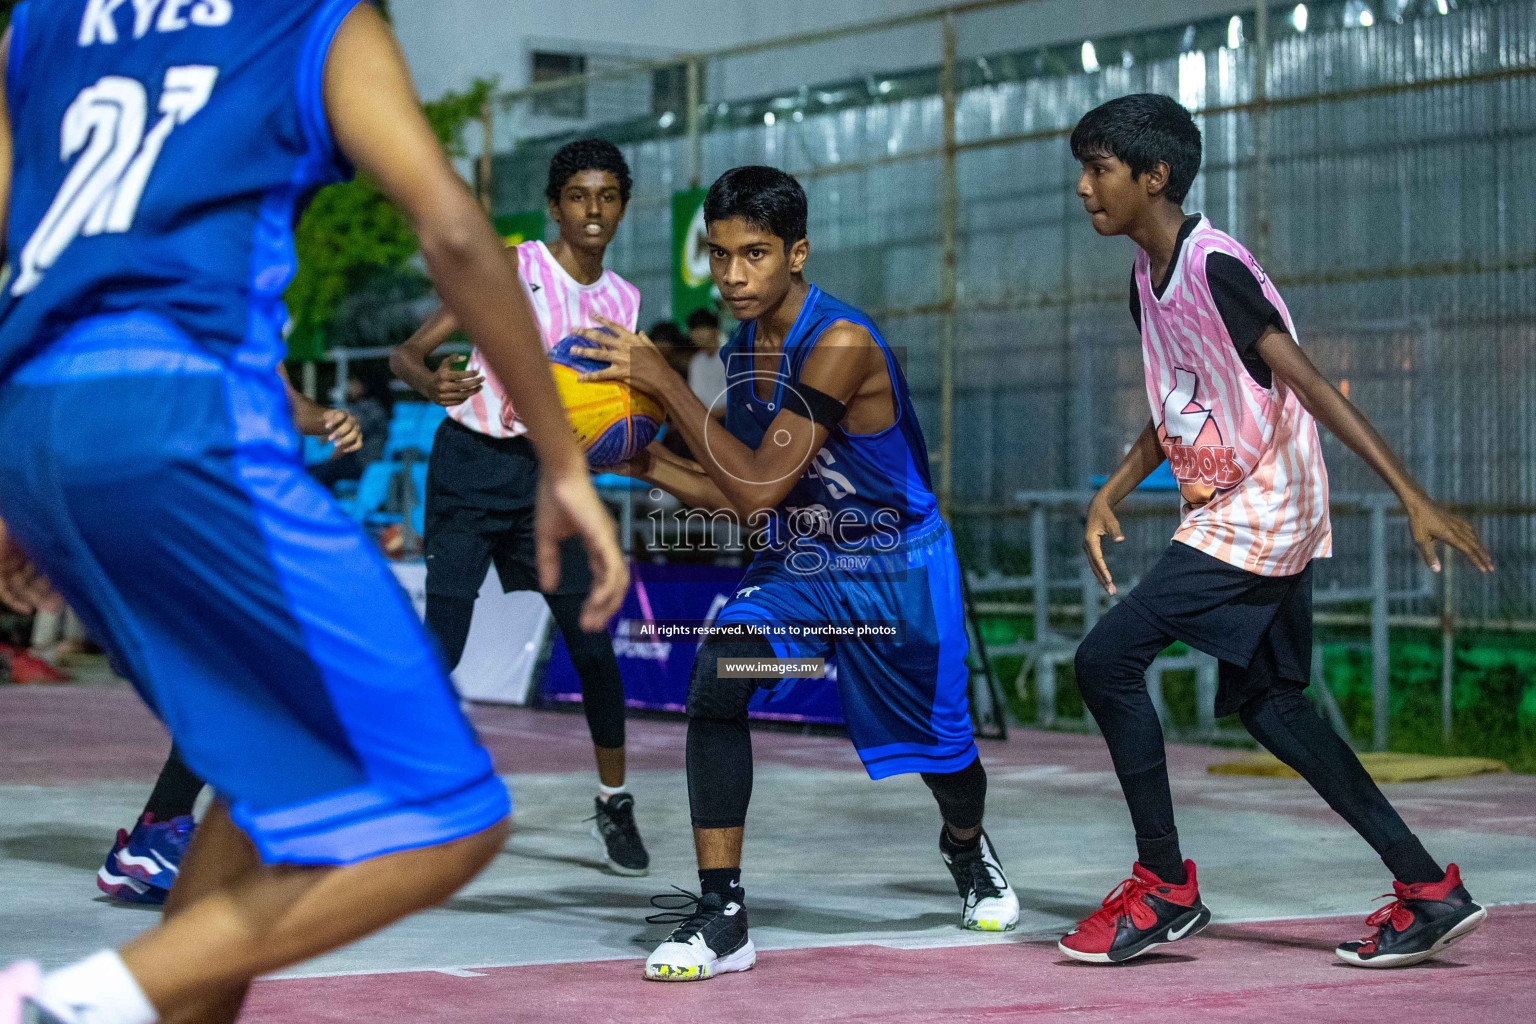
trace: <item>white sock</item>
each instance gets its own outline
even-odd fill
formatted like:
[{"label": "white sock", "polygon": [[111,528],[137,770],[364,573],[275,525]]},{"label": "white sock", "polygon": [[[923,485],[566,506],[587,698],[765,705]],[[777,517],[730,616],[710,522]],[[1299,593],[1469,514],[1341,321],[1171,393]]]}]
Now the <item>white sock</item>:
[{"label": "white sock", "polygon": [[155,1024],[159,1016],[117,953],[109,950],[95,954],[78,963],[46,975],[43,979],[38,1001],[50,1012],[71,1024]]},{"label": "white sock", "polygon": [[609,787],[600,783],[599,788],[599,796],[605,803],[614,796],[627,792],[627,784],[622,784],[617,787]]}]

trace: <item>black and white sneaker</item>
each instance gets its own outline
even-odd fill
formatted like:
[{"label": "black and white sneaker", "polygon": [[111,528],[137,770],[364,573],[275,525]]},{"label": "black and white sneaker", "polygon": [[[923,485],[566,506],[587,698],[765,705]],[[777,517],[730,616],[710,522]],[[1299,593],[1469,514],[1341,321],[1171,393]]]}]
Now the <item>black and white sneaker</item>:
[{"label": "black and white sneaker", "polygon": [[634,817],[634,797],[628,793],[619,793],[606,801],[595,797],[596,811],[592,833],[603,848],[606,865],[616,873],[627,876],[643,876],[648,874],[649,856],[640,836]]},{"label": "black and white sneaker", "polygon": [[962,927],[970,930],[1000,932],[1014,930],[1020,914],[1019,902],[1004,874],[989,837],[984,830],[980,833],[978,846],[970,850],[958,850],[950,838],[947,829],[941,829],[940,846],[941,857],[953,877],[963,901]]},{"label": "black and white sneaker", "polygon": [[749,936],[746,907],[715,892],[698,896],[678,888],[677,892],[652,897],[652,905],[665,912],[647,917],[648,923],[665,924],[676,923],[678,928],[646,959],[645,979],[672,982],[685,982],[705,980],[719,974],[749,970],[755,965],[756,951]]}]

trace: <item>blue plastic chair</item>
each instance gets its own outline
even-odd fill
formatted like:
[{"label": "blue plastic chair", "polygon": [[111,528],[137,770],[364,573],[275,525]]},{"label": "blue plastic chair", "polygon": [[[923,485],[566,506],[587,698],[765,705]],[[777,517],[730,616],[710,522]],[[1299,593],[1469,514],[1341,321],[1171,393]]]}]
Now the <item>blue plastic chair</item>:
[{"label": "blue plastic chair", "polygon": [[378,509],[388,497],[389,485],[394,473],[401,468],[401,463],[390,461],[379,461],[366,467],[358,483],[357,496],[351,504],[351,514],[355,521],[371,523],[398,521],[398,517],[380,513]]}]

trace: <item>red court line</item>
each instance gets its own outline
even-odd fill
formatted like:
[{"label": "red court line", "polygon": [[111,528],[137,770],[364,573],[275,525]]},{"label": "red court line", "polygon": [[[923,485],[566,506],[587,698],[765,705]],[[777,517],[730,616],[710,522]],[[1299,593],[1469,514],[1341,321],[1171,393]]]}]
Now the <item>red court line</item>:
[{"label": "red court line", "polygon": [[583,1024],[668,1024],[706,1020],[743,1024],[927,1024],[1068,1021],[1090,1024],[1188,1024],[1192,1022],[1300,1022],[1324,1024],[1407,1018],[1418,1024],[1505,1024],[1529,1017],[1528,999],[1536,984],[1536,906],[1492,908],[1489,924],[1432,964],[1390,972],[1345,967],[1329,952],[1335,942],[1361,932],[1360,918],[1224,925],[1123,966],[1107,967],[1070,962],[1046,941],[916,950],[861,946],[762,953],[754,971],[695,984],[669,985],[642,981],[639,960],[489,969],[480,977],[461,978],[433,972],[260,982],[254,989],[243,1024],[337,1024],[358,1021],[409,1021],[414,1024],[513,1024],[568,1021]]}]

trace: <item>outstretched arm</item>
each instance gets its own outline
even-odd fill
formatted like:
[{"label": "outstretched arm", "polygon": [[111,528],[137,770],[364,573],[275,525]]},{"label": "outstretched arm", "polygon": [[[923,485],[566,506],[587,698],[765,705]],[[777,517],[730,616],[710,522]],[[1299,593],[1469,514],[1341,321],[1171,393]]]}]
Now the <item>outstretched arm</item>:
[{"label": "outstretched arm", "polygon": [[[593,347],[573,350],[576,354],[610,363],[607,369],[582,377],[591,380],[622,380],[658,398],[667,407],[670,421],[680,430],[701,467],[736,511],[746,520],[776,507],[795,485],[827,439],[834,424],[813,423],[788,386],[784,390],[785,404],[765,431],[763,445],[752,450],[728,432],[693,393],[687,382],[672,369],[644,334],[637,335],[607,320],[602,322],[612,334],[595,331],[581,332]],[[864,327],[841,322],[825,331],[803,368],[798,382],[846,405],[875,371],[887,373],[883,353]]]},{"label": "outstretched arm", "polygon": [[419,106],[405,61],[387,25],[372,5],[359,5],[348,14],[334,41],[325,67],[325,105],[333,134],[342,151],[401,207],[418,236],[429,274],[439,294],[490,364],[526,424],[542,465],[536,530],[541,586],[552,590],[559,577],[558,540],[580,534],[593,567],[594,586],[583,612],[583,628],[600,630],[618,607],[627,588],[628,577],[611,518],[600,503],[555,390],[545,351],[524,293],[485,214],[450,165]]},{"label": "outstretched arm", "polygon": [[1430,568],[1439,573],[1441,566],[1435,542],[1443,542],[1463,552],[1481,572],[1493,572],[1494,564],[1469,523],[1435,503],[1376,430],[1342,393],[1323,377],[1287,332],[1272,328],[1260,337],[1256,349],[1277,379],[1286,383],[1311,415],[1365,461],[1402,501],[1416,545]]}]

